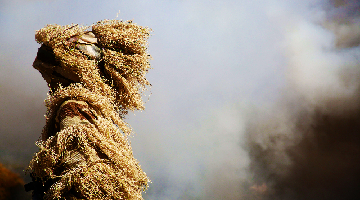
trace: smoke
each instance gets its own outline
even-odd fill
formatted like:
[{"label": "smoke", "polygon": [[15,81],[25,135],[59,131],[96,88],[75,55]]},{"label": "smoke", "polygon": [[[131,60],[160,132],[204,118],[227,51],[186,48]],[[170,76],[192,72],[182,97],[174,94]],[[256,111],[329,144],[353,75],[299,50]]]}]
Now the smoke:
[{"label": "smoke", "polygon": [[201,141],[201,145],[207,147],[200,151],[204,159],[205,168],[202,175],[203,193],[201,199],[217,200],[218,199],[237,199],[240,197],[245,195],[245,192],[241,186],[247,177],[246,169],[249,164],[249,159],[247,159],[246,151],[240,150],[239,152],[239,145],[243,145],[241,139],[245,136],[238,133],[244,133],[244,123],[243,116],[236,111],[242,107],[238,105],[237,105],[223,107],[220,111],[213,112],[212,117],[208,119],[208,125],[203,132],[205,134],[200,136],[196,141]]},{"label": "smoke", "polygon": [[312,19],[297,16],[291,19],[285,28],[286,32],[284,46],[288,62],[287,75],[287,87],[282,91],[280,101],[271,108],[265,111],[261,109],[255,110],[249,115],[246,125],[246,148],[250,157],[250,163],[249,168],[256,185],[266,184],[266,191],[261,195],[263,199],[358,199],[360,195],[359,189],[360,167],[360,91],[359,12],[360,1],[333,1],[331,5],[327,5],[323,14],[319,17]]},{"label": "smoke", "polygon": [[[256,39],[258,34],[266,34],[280,27],[283,38],[282,50],[286,58],[286,86],[281,92],[278,102],[274,105],[256,109],[243,102],[240,107],[232,106],[218,107],[214,113],[203,112],[208,116],[193,132],[179,122],[178,130],[164,130],[164,126],[156,128],[172,136],[162,135],[158,138],[150,133],[146,140],[166,141],[160,146],[165,148],[153,147],[152,153],[166,158],[168,162],[158,162],[162,165],[152,180],[154,184],[147,194],[146,199],[274,199],[351,199],[356,196],[359,162],[358,158],[360,147],[356,132],[360,128],[359,109],[359,54],[355,38],[351,43],[343,42],[356,37],[356,31],[349,31],[350,37],[335,32],[341,27],[355,27],[356,20],[349,22],[355,15],[342,14],[347,20],[334,17],[336,13],[341,13],[342,7],[335,8],[329,5],[320,10],[318,5],[301,15],[287,8],[263,5],[276,28],[263,29],[257,24],[254,32],[247,32],[247,28],[235,30],[243,39],[250,35]],[[272,43],[264,39],[247,46],[246,40],[236,43],[237,47],[229,50],[234,41],[226,43],[227,53],[234,51],[238,53],[234,58],[240,57],[244,60],[252,60],[241,64],[254,70],[258,74],[263,73],[263,68],[255,68],[258,61],[265,58],[262,46],[271,46]],[[248,78],[236,71],[223,68],[225,72],[219,71],[214,77],[221,79],[215,84],[210,82],[212,94],[203,100],[201,95],[195,95],[199,102],[210,102],[218,94],[215,90],[228,81],[220,78],[223,74],[236,85],[230,75],[236,74],[239,80]],[[230,16],[219,28],[229,31],[216,41],[225,42],[234,22]],[[210,19],[204,20],[193,17],[201,22],[198,26],[205,30],[217,20]],[[252,27],[247,22],[253,19],[247,19],[244,8],[242,26]],[[193,120],[199,109],[185,117]],[[263,15],[259,14],[250,16],[257,17],[269,23]],[[229,86],[233,93],[237,94],[239,88]],[[180,118],[180,115],[167,117],[172,120]],[[250,88],[251,82],[239,82]],[[269,68],[273,63],[260,62]],[[222,9],[231,16],[230,10]],[[169,137],[174,137],[177,141],[171,141]],[[207,48],[215,53],[217,49]],[[239,32],[248,33],[241,36]],[[183,102],[177,98],[176,103]],[[190,102],[198,102],[192,98]],[[258,7],[251,5],[260,12]],[[246,46],[245,51],[240,47]],[[157,162],[163,159],[158,158]]]},{"label": "smoke", "polygon": [[336,36],[336,47],[341,48],[354,47],[360,45],[360,15],[359,8],[360,10],[360,5],[358,0],[342,0],[336,1],[338,0],[333,0],[332,3],[335,7],[335,9],[331,7],[328,10],[328,14],[329,22],[326,23],[327,28],[334,32]]}]

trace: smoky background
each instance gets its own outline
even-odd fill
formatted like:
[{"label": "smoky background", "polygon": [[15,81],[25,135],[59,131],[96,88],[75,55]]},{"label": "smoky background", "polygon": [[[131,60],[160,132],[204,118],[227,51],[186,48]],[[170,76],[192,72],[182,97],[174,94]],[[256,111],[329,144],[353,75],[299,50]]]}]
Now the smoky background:
[{"label": "smoky background", "polygon": [[359,17],[360,1],[332,1],[323,8],[324,13],[318,18],[307,19],[302,17],[292,20],[288,26],[284,45],[287,59],[286,86],[282,89],[280,99],[264,113],[264,109],[254,110],[247,119],[246,138],[246,146],[251,160],[249,167],[258,185],[265,183],[267,191],[262,191],[261,199],[357,199],[360,195],[358,190],[360,141],[359,132],[360,125],[359,116],[359,77],[360,73],[359,46],[360,42],[359,37],[360,24]]},{"label": "smoky background", "polygon": [[62,25],[74,23],[89,25],[101,19],[114,19],[120,9],[119,19],[132,20],[139,25],[148,26],[154,30],[150,39],[149,50],[154,59],[151,63],[154,69],[149,71],[148,78],[153,86],[144,98],[146,109],[142,112],[130,112],[126,120],[134,128],[135,134],[131,139],[135,157],[153,182],[143,198],[147,199],[352,199],[357,197],[360,146],[359,135],[359,32],[359,1],[292,0],[244,1],[188,1],[184,0],[166,1],[58,1],[54,0],[42,1],[2,1],[0,7],[0,97],[0,162],[19,174],[28,182],[29,178],[23,171],[37,149],[34,143],[40,136],[41,130],[45,123],[44,115],[46,111],[43,102],[46,97],[47,87],[40,74],[31,66],[39,46],[34,39],[35,30],[54,23]]}]

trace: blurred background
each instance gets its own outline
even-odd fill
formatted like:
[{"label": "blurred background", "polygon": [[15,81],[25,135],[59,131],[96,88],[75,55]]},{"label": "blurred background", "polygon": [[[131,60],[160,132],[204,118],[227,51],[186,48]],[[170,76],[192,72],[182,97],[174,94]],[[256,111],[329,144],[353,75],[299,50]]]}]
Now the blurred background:
[{"label": "blurred background", "polygon": [[[24,171],[37,149],[34,142],[40,137],[45,121],[44,115],[46,111],[44,103],[48,90],[46,83],[32,65],[39,47],[34,38],[35,31],[49,24],[65,25],[72,24],[90,25],[102,19],[114,19],[131,20],[141,26],[148,26],[153,30],[149,43],[149,52],[153,58],[148,76],[152,87],[144,98],[146,109],[141,112],[130,112],[126,120],[133,128],[135,133],[131,141],[135,157],[152,181],[150,187],[144,195],[145,199],[348,199],[360,196],[358,190],[360,174],[360,114],[359,110],[360,0],[255,0],[251,1],[237,0],[210,1],[200,0],[135,0],[131,1],[113,0],[96,1],[92,0],[0,0],[0,163],[24,179],[25,183],[31,181]],[[24,197],[30,198],[29,194],[17,191]]]}]

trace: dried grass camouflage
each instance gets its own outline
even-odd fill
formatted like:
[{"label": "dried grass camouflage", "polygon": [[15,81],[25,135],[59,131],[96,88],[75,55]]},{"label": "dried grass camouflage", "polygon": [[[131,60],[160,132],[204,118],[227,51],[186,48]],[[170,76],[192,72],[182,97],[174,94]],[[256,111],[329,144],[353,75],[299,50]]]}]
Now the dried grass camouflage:
[{"label": "dried grass camouflage", "polygon": [[[48,25],[44,28],[36,32],[35,40],[51,50],[57,64],[47,64],[37,58],[34,62],[34,67],[40,71],[50,87],[56,86],[46,101],[47,111],[46,117],[47,121],[42,134],[42,139],[37,142],[39,149],[30,164],[30,168],[39,179],[54,179],[54,183],[46,193],[44,199],[77,199],[81,198],[92,199],[142,199],[141,193],[148,185],[149,180],[134,157],[128,138],[132,131],[131,127],[123,121],[123,116],[127,110],[144,109],[141,93],[150,85],[145,76],[150,66],[149,62],[150,56],[147,52],[147,40],[150,34],[149,28],[139,26],[129,21],[125,22],[117,20],[104,20],[88,27],[84,27],[76,25],[61,26],[57,25]],[[87,30],[92,27],[91,33]]]}]

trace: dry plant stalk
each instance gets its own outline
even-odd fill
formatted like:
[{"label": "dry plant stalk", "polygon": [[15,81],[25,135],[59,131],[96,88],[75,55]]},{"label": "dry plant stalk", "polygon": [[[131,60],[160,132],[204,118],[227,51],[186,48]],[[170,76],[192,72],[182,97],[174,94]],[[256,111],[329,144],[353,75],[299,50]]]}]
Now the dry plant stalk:
[{"label": "dry plant stalk", "polygon": [[50,93],[45,102],[47,107],[46,124],[42,133],[42,139],[37,142],[39,150],[30,163],[30,169],[35,177],[45,183],[50,180],[52,184],[45,193],[44,199],[143,199],[141,192],[147,188],[149,180],[134,157],[128,138],[132,131],[131,127],[123,121],[123,116],[129,110],[140,110],[144,109],[141,93],[150,85],[145,76],[150,66],[149,62],[150,56],[147,52],[147,40],[150,34],[149,28],[139,26],[129,21],[125,22],[117,20],[102,20],[88,27],[84,27],[76,25],[61,26],[57,25],[48,25],[36,32],[36,41],[42,45],[34,62],[33,67],[40,71],[50,88]]}]

